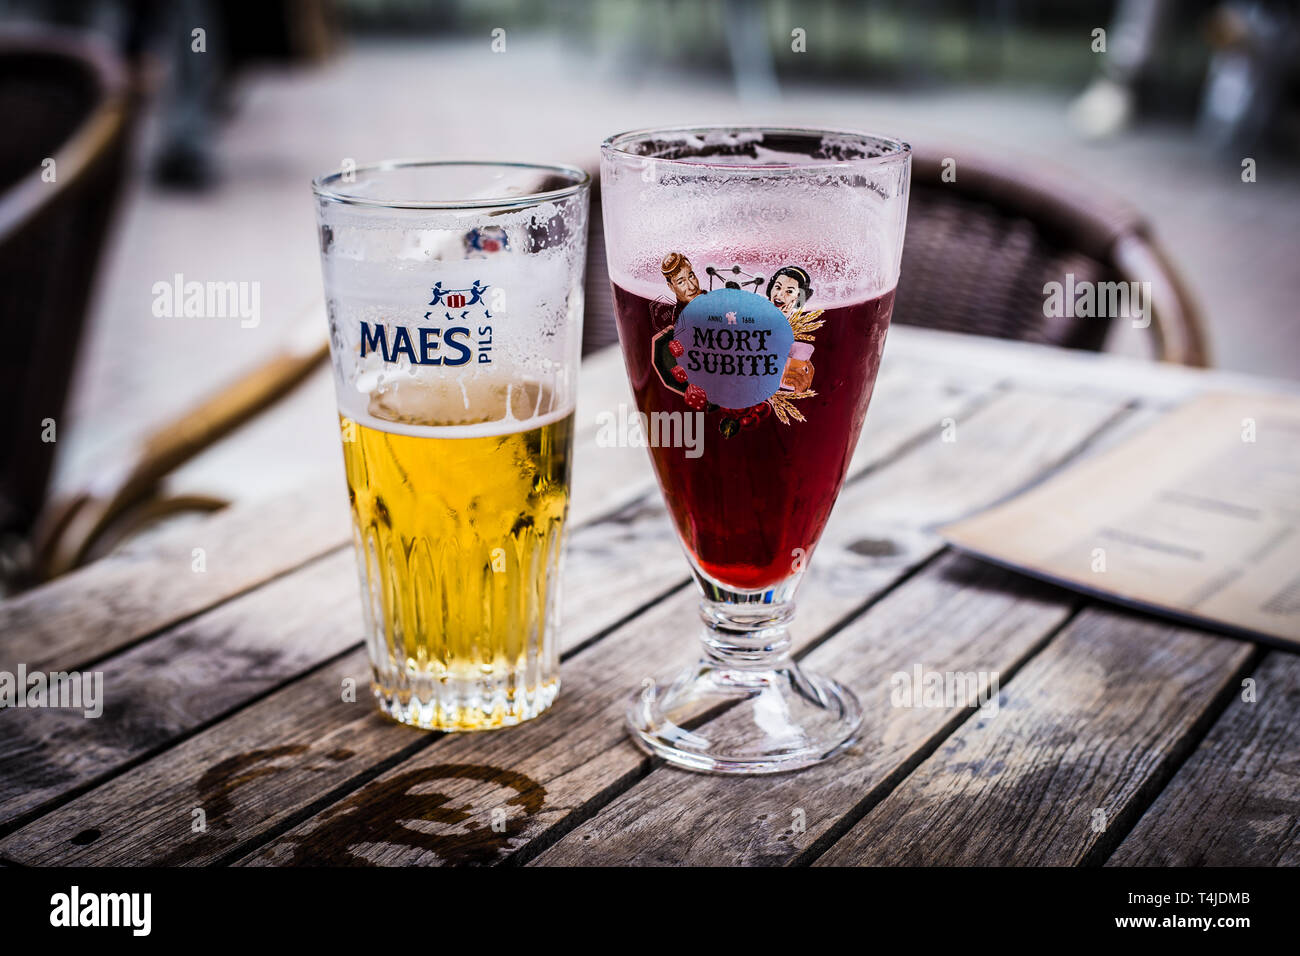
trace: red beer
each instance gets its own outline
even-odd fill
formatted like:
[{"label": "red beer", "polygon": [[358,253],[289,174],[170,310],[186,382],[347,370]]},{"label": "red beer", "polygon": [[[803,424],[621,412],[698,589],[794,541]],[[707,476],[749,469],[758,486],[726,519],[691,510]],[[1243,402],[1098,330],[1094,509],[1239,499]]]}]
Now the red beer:
[{"label": "red beer", "polygon": [[[865,301],[825,307],[815,337],[815,354],[784,376],[787,384],[795,371],[815,394],[797,403],[804,420],[782,423],[769,406],[727,410],[710,403],[705,412],[704,451],[698,458],[687,457],[682,448],[651,447],[651,455],[662,491],[683,541],[703,572],[716,582],[736,589],[757,590],[777,584],[804,565],[820,537],[844,479],[870,401],[893,304],[893,290]],[[655,367],[652,340],[674,322],[676,310],[665,301],[652,301],[615,284],[613,288],[618,328],[630,380],[640,412],[692,412],[681,391],[666,384],[661,371]]]}]

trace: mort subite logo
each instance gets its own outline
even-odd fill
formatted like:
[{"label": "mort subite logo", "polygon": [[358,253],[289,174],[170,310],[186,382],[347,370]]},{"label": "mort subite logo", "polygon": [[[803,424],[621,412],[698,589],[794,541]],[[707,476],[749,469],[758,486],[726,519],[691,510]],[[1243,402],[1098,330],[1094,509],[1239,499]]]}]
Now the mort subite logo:
[{"label": "mort subite logo", "polygon": [[[391,328],[381,323],[360,322],[360,355],[379,354],[385,363],[399,363],[403,360],[411,365],[456,367],[471,363],[492,364],[492,301],[486,297],[490,286],[476,279],[466,288],[446,288],[438,281],[431,290],[430,308],[424,315],[425,324],[414,327],[395,325]],[[493,299],[500,300],[499,289]]]}]

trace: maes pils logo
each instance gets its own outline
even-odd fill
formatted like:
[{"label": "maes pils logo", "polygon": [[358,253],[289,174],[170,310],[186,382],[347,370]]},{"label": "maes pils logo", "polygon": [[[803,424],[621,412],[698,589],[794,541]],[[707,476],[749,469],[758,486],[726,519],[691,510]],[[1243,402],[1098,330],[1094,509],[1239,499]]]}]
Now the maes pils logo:
[{"label": "maes pils logo", "polygon": [[469,363],[488,364],[492,363],[492,298],[487,297],[491,286],[476,279],[466,288],[444,288],[441,280],[433,286],[423,322],[415,327],[361,322],[360,354],[363,359],[369,354],[379,354],[386,363],[406,363],[425,366],[462,366]]}]

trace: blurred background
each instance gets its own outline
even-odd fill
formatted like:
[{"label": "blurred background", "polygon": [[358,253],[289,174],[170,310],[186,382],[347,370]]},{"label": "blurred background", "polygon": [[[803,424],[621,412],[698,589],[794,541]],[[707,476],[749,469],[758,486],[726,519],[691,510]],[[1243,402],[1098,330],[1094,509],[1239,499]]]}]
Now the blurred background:
[{"label": "blurred background", "polygon": [[[284,0],[280,2],[0,0],[0,318],[14,347],[5,358],[8,461],[0,471],[1,575],[16,581],[53,521],[123,525],[94,547],[101,551],[171,508],[140,505],[163,496],[198,511],[291,489],[339,465],[331,381],[315,350],[325,334],[311,178],[343,165],[396,157],[485,158],[569,162],[596,169],[599,141],[614,132],[651,125],[760,122],[860,128],[906,138],[918,151],[897,321],[1289,378],[1300,377],[1297,253],[1300,243],[1300,5],[1294,2],[922,0],[591,0]],[[1125,322],[1052,323],[1042,316],[1042,283],[1067,274],[1154,282],[1159,320],[1147,331]],[[257,288],[257,321],[158,315],[156,286],[177,278]],[[590,266],[587,346],[614,341],[598,254]],[[48,505],[116,495],[127,484],[134,514],[91,517]],[[207,400],[202,426],[184,430],[190,407]]]}]

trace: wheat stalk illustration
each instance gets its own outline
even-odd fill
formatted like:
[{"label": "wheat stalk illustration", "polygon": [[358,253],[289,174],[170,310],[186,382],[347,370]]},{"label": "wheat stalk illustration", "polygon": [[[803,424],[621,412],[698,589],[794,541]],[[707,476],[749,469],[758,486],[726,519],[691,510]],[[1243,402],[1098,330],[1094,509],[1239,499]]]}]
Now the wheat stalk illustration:
[{"label": "wheat stalk illustration", "polygon": [[781,423],[788,425],[791,419],[801,422],[807,421],[794,405],[795,401],[813,397],[818,393],[814,389],[797,392],[777,392],[767,400],[772,406],[774,414]]},{"label": "wheat stalk illustration", "polygon": [[812,333],[823,326],[825,320],[819,319],[824,310],[819,310],[807,312],[801,310],[794,313],[788,320],[796,340],[807,341],[813,341],[814,337]]}]

